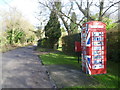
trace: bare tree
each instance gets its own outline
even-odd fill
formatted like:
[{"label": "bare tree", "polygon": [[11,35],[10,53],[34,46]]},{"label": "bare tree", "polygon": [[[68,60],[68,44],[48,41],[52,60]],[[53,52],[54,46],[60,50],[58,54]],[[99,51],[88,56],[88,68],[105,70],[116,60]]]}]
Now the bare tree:
[{"label": "bare tree", "polygon": [[[119,2],[120,4],[120,1],[108,0],[107,5],[105,5],[105,0],[99,0],[97,3],[93,0],[87,0],[87,2],[86,2],[83,0],[75,0],[68,2],[72,4],[70,5],[69,6],[69,10],[66,10],[64,13],[63,8],[64,8],[68,7],[66,5],[62,5],[64,4],[60,2],[62,1],[56,2],[53,0],[52,1],[50,0],[49,1],[44,3],[39,1],[39,3],[45,7],[46,7],[50,10],[52,10],[52,7],[55,6],[55,11],[58,15],[62,21],[65,27],[68,34],[68,35],[70,34],[70,30],[69,26],[68,21],[72,21],[71,17],[70,16],[73,10],[73,7],[76,6],[78,7],[78,10],[82,13],[79,13],[79,16],[84,15],[79,20],[77,19],[78,22],[74,23],[77,25],[81,28],[82,27],[81,23],[82,25],[81,21],[82,23],[85,19],[86,21],[97,20],[102,21],[104,16],[105,16],[107,12],[108,15],[108,11],[109,12],[109,16],[110,15],[116,12],[117,10],[118,12],[118,8],[111,12],[110,13],[109,10],[113,7],[115,7]],[[93,17],[93,13],[96,14],[98,14],[98,16]],[[93,8],[91,10],[91,6],[92,7],[95,7],[94,11]],[[98,9],[98,11],[95,10]]]},{"label": "bare tree", "polygon": [[[84,5],[84,6],[88,6],[84,9],[83,8],[85,7],[82,7],[83,5],[81,5],[83,2],[80,2],[80,5],[79,3],[77,0],[75,2],[79,9],[85,17],[89,20],[94,20],[91,16],[89,10],[91,6],[95,5],[97,9],[98,7],[99,11],[95,13],[98,13],[99,15],[98,16],[98,20],[101,21],[102,21],[102,19],[107,12],[113,7],[119,3],[120,3],[120,1],[118,1],[114,2],[116,1],[112,2],[111,0],[108,0],[107,4],[108,2],[108,4],[106,7],[104,3],[105,3],[105,0],[99,0],[98,2],[98,6],[97,4],[93,2],[93,0],[90,2],[88,1],[90,0],[87,0],[86,4],[88,5]],[[119,10],[117,9],[119,8],[115,9],[114,11],[109,13],[109,15],[114,13]]]}]

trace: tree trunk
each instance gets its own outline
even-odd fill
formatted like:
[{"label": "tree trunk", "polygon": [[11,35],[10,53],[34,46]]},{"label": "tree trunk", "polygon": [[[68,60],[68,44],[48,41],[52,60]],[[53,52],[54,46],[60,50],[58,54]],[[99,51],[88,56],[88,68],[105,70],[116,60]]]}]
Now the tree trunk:
[{"label": "tree trunk", "polygon": [[102,0],[100,3],[100,8],[99,15],[99,19],[97,20],[102,21],[102,16],[104,3],[104,0]]},{"label": "tree trunk", "polygon": [[87,0],[87,23],[90,19],[89,18],[89,1]]}]

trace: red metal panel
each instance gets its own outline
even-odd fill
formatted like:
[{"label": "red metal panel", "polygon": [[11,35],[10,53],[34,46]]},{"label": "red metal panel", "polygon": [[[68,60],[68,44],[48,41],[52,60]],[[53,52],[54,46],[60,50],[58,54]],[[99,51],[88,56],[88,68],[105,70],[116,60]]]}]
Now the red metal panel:
[{"label": "red metal panel", "polygon": [[75,52],[80,52],[81,50],[81,43],[77,41],[75,41]]},{"label": "red metal panel", "polygon": [[88,22],[84,24],[83,23],[83,28],[81,32],[81,39],[82,55],[82,65],[83,71],[91,75],[98,74],[105,74],[106,72],[106,24],[102,22],[96,21],[90,21],[92,22]]}]

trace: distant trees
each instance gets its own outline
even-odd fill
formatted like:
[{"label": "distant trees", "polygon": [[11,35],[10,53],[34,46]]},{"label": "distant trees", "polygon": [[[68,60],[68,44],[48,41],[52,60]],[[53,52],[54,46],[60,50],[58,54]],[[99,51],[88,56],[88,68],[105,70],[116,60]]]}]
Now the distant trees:
[{"label": "distant trees", "polygon": [[117,23],[113,23],[112,19],[108,18],[109,17],[104,17],[102,21],[102,22],[106,23],[106,29],[109,30],[115,28],[118,24]]},{"label": "distant trees", "polygon": [[2,22],[2,24],[1,28],[2,26],[1,32],[2,30],[2,36],[0,36],[1,41],[3,46],[8,44],[11,45],[17,45],[21,44],[22,45],[26,44],[31,43],[33,42],[36,36],[35,35],[32,31],[33,29],[34,31],[34,28],[22,15],[15,7],[14,9],[12,9],[8,12],[3,11],[1,15],[2,19],[1,18]]},{"label": "distant trees", "polygon": [[[82,24],[89,21],[93,21],[96,20],[101,21],[107,24],[107,30],[111,29],[113,27],[117,25],[113,23],[109,16],[118,11],[120,9],[116,8],[120,2],[120,1],[110,0],[107,1],[103,0],[94,1],[92,0],[85,0],[87,1],[81,0],[71,0],[67,2],[65,0],[61,0],[55,1],[57,0],[40,1],[38,0],[40,5],[42,9],[40,9],[39,16],[41,16],[43,19],[44,15],[46,19],[43,21],[47,21],[48,19],[48,14],[49,12],[54,13],[56,14],[61,22],[60,22],[64,28],[67,34],[65,34],[70,36],[75,33],[79,32],[78,29],[82,29]],[[52,43],[53,39],[49,39],[52,37],[53,38],[55,34],[54,35],[53,27],[55,31],[55,29],[53,23],[56,23],[56,19],[51,19],[52,14],[50,14],[50,19],[47,23],[47,24],[44,29],[45,31],[46,40],[45,38],[42,42],[43,43],[48,40],[49,42],[43,45],[49,45],[47,44]],[[54,6],[54,10],[53,8]],[[52,44],[51,46],[53,46]],[[43,10],[45,11],[42,11]]]},{"label": "distant trees", "polygon": [[71,1],[71,0],[69,2],[65,3],[64,1],[60,0],[57,2],[56,2],[53,0],[49,1],[45,1],[43,2],[39,1],[39,4],[45,7],[46,9],[47,7],[50,11],[52,10],[52,6],[53,6],[57,7],[54,9],[54,13],[55,11],[61,20],[69,36],[71,32],[71,31],[69,23],[74,21],[72,20],[71,16],[73,11],[74,12],[76,13],[76,8],[79,13],[76,14],[77,18],[75,19],[77,19],[75,23],[77,26],[81,28],[83,23],[89,21],[93,20],[104,21],[105,17],[109,17],[112,14],[118,11],[120,9],[114,7],[118,7],[118,5],[120,2],[120,1],[114,0],[107,0],[109,1],[101,0],[96,1],[90,0],[85,0],[87,1],[81,0],[75,0]]},{"label": "distant trees", "polygon": [[9,29],[11,30],[8,29],[6,33],[7,33],[7,39],[9,44],[22,43],[25,38],[25,34],[24,31],[17,29]]}]

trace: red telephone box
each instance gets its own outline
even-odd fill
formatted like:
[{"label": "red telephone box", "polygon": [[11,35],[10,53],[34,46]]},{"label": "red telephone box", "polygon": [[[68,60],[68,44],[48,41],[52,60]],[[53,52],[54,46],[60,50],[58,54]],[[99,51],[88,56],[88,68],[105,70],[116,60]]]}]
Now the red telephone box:
[{"label": "red telephone box", "polygon": [[105,74],[106,72],[106,24],[102,22],[98,21],[92,21],[88,22],[84,24],[83,25],[81,33],[81,39],[82,55],[82,70],[87,73],[91,75],[98,74]]}]

